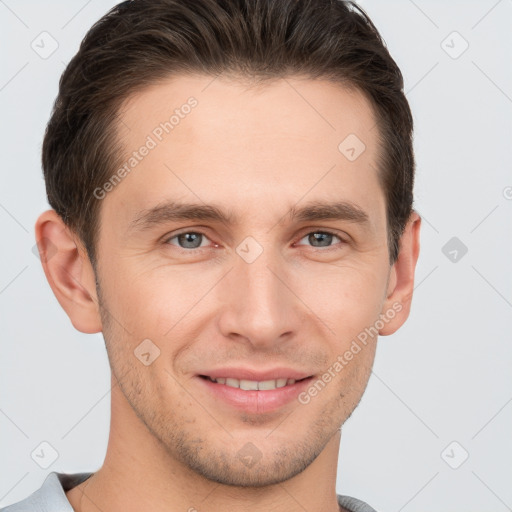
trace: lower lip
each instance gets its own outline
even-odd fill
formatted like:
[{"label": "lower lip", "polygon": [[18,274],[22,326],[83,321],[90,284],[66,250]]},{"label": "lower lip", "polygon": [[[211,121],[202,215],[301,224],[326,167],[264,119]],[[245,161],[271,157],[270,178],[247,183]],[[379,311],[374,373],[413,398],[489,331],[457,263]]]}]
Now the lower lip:
[{"label": "lower lip", "polygon": [[258,414],[272,412],[297,399],[298,395],[309,385],[313,377],[309,377],[293,384],[271,390],[244,390],[213,382],[206,378],[197,376],[197,378],[216,399],[220,399],[232,406],[247,413]]}]

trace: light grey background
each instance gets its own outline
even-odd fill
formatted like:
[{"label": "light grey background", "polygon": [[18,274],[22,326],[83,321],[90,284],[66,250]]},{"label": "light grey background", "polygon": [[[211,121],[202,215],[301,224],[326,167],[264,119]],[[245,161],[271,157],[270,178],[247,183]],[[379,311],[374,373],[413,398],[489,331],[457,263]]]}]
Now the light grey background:
[{"label": "light grey background", "polygon": [[[426,1],[398,0],[383,2],[366,0],[361,3],[375,23],[404,74],[407,94],[414,115],[417,168],[415,207],[423,217],[420,254],[412,312],[408,321],[395,335],[380,338],[373,374],[361,403],[343,429],[339,464],[337,492],[362,498],[381,512],[512,510],[512,320],[512,174],[511,170],[512,100],[512,1]],[[0,369],[0,507],[18,501],[39,487],[49,471],[75,472],[96,470],[102,463],[108,438],[110,389],[109,370],[101,334],[85,335],[75,330],[54,297],[34,252],[34,222],[47,205],[40,163],[41,142],[62,71],[88,29],[116,2],[95,0],[85,2],[0,0],[0,32],[2,36],[2,65],[0,69],[1,141],[0,224],[1,232],[0,299],[2,350]],[[45,470],[37,465],[30,454],[45,440],[58,452],[58,459]],[[58,49],[44,60],[31,48],[31,42],[49,52],[52,40],[39,35],[46,30],[58,43]],[[452,237],[458,246],[443,248]],[[461,242],[469,249],[462,255]]]}]

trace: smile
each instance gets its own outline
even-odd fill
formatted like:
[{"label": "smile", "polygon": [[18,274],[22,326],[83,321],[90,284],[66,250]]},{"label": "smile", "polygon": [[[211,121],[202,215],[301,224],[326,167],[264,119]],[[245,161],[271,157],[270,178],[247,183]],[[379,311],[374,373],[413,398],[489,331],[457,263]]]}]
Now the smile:
[{"label": "smile", "polygon": [[229,377],[222,377],[216,378],[201,375],[202,378],[210,380],[212,382],[247,391],[269,391],[287,386],[294,385],[297,381],[291,378],[283,378],[260,381],[233,378]]},{"label": "smile", "polygon": [[296,397],[311,384],[312,376],[302,378],[297,374],[298,379],[281,377],[281,378],[260,380],[240,379],[233,377],[213,377],[202,374],[196,375],[196,381],[211,399],[213,407],[226,406],[251,414],[258,414],[276,412],[285,407],[299,404]]}]

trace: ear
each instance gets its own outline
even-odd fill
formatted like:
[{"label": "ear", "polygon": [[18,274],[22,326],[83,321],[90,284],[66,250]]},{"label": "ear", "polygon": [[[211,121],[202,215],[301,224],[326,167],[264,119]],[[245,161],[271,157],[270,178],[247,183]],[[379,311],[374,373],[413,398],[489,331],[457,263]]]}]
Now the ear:
[{"label": "ear", "polygon": [[385,324],[383,328],[379,330],[379,335],[389,335],[397,331],[403,324],[409,316],[413,293],[414,285],[414,275],[420,247],[420,235],[421,217],[414,210],[409,218],[405,229],[402,235],[400,243],[400,251],[397,260],[391,268],[388,284],[387,295],[384,301],[381,313],[388,320]]},{"label": "ear", "polygon": [[102,331],[101,319],[96,292],[95,277],[94,272],[86,251],[74,233],[72,233],[55,210],[47,210],[38,217],[35,226],[35,234],[40,257],[44,272],[52,290],[61,306],[65,311],[75,328],[84,333],[96,333]]}]

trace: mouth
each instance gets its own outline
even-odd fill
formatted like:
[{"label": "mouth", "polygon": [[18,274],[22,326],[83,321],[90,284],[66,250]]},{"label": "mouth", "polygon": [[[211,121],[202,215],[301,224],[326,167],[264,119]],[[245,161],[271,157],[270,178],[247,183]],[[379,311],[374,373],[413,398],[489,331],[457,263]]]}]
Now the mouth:
[{"label": "mouth", "polygon": [[199,377],[214,383],[224,385],[229,387],[236,388],[246,391],[269,391],[288,386],[292,386],[296,383],[311,379],[311,376],[300,379],[286,378],[273,379],[260,381],[233,378],[231,377],[220,377],[216,378],[205,375],[199,375]]},{"label": "mouth", "polygon": [[310,376],[298,379],[281,377],[276,379],[256,380],[240,379],[232,377],[214,377],[202,374],[196,376],[196,380],[201,386],[206,395],[211,402],[211,407],[223,409],[227,406],[230,411],[234,409],[252,415],[260,415],[266,413],[284,412],[287,407],[300,406],[298,397],[310,384],[315,376]]}]

